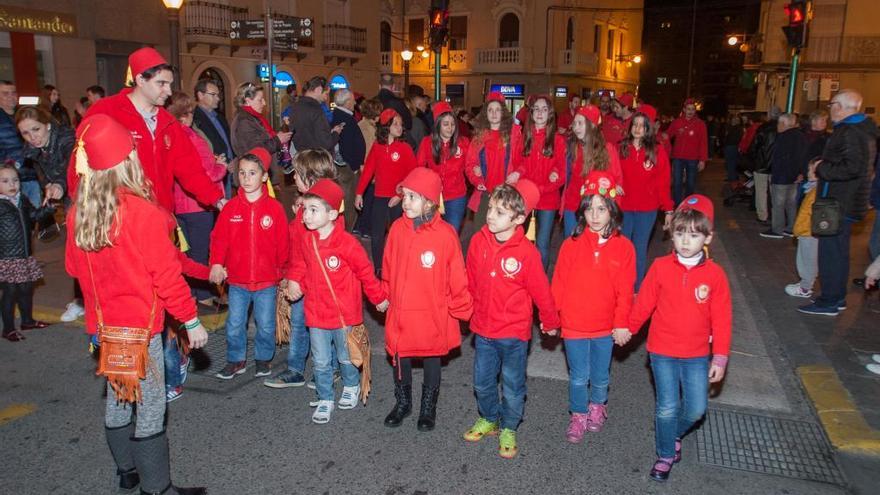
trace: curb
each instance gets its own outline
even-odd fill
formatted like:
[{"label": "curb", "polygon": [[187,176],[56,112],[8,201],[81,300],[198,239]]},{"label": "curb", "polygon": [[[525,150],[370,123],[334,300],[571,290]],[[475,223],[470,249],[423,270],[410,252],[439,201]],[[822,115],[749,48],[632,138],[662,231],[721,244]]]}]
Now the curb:
[{"label": "curb", "polygon": [[[39,305],[35,305],[33,311],[34,318],[40,320],[52,323],[62,323],[60,317],[64,310],[52,307]],[[214,332],[219,329],[224,327],[227,314],[227,312],[213,313],[203,315],[199,315],[199,319],[209,332]],[[70,325],[84,327],[84,322],[83,318],[79,318],[72,322],[63,322]]]},{"label": "curb", "polygon": [[843,385],[834,369],[828,366],[810,365],[797,367],[797,373],[810,399],[813,403],[826,434],[834,447],[842,451],[880,456],[880,432],[870,427]]}]

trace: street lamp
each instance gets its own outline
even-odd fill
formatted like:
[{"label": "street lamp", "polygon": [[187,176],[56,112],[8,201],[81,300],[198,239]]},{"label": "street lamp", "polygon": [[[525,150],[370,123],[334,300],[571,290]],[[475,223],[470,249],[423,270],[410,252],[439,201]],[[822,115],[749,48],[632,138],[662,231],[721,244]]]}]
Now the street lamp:
[{"label": "street lamp", "polygon": [[167,12],[169,23],[171,58],[171,64],[178,69],[178,77],[174,78],[174,89],[180,89],[180,82],[181,74],[179,48],[179,11],[185,0],[162,0]]},{"label": "street lamp", "polygon": [[409,85],[409,66],[410,62],[414,55],[412,51],[408,49],[404,49],[406,50],[401,51],[400,55],[404,63],[404,97],[408,91]]},{"label": "street lamp", "polygon": [[625,62],[626,67],[631,67],[635,64],[640,64],[643,60],[643,56],[640,54],[635,54],[623,55],[617,55],[616,60],[619,62]]}]

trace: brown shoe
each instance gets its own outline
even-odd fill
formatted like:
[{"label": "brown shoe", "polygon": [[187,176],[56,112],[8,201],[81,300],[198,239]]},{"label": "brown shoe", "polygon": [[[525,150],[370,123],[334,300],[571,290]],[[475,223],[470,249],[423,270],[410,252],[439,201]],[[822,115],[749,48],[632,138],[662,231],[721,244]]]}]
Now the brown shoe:
[{"label": "brown shoe", "polygon": [[2,336],[3,338],[12,342],[16,342],[20,341],[25,340],[25,336],[17,330],[14,330],[8,333],[4,333]]},{"label": "brown shoe", "polygon": [[45,328],[51,325],[51,323],[49,323],[37,320],[34,320],[34,322],[29,324],[23,323],[20,325],[22,330],[27,330],[40,329]]}]

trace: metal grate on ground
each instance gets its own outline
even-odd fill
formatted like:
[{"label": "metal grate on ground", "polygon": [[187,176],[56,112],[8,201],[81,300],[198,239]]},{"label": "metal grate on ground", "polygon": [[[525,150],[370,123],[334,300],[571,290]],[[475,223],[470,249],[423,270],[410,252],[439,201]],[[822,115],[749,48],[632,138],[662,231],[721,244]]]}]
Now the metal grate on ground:
[{"label": "metal grate on ground", "polygon": [[821,428],[813,423],[729,411],[709,409],[703,425],[695,432],[698,450],[698,462],[728,468],[842,485],[845,481],[832,456],[831,448]]}]

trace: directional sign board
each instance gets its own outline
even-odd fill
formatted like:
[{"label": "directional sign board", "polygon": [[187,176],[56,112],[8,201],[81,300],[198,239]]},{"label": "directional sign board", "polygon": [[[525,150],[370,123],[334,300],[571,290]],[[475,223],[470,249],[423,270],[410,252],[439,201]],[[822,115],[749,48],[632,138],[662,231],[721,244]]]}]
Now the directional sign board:
[{"label": "directional sign board", "polygon": [[266,37],[265,26],[265,22],[262,20],[237,20],[235,21],[231,21],[230,39],[260,39]]},{"label": "directional sign board", "polygon": [[[295,40],[313,37],[314,33],[313,26],[313,20],[310,18],[291,17],[282,19],[273,19],[273,37],[279,40],[288,40],[295,45]],[[255,20],[237,20],[231,21],[230,39],[243,39],[244,40],[263,39],[267,37],[265,21],[261,19]]]}]

